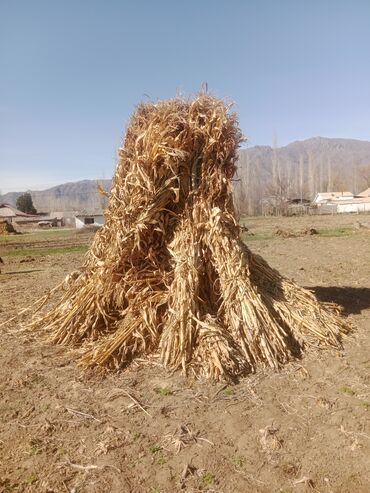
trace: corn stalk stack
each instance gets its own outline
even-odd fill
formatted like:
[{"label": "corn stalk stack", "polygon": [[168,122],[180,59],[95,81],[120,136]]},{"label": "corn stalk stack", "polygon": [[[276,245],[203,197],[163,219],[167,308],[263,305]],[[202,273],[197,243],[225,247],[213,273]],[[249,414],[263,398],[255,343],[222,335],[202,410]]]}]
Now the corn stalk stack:
[{"label": "corn stalk stack", "polygon": [[132,117],[119,156],[119,160],[113,182],[105,224],[97,233],[82,268],[66,278],[53,309],[35,319],[32,326],[45,330],[55,343],[79,345],[85,349],[81,360],[83,365],[125,369],[136,358],[150,355],[159,359],[166,367],[216,379],[232,379],[255,370],[258,365],[276,368],[292,358],[299,357],[303,349],[310,346],[340,347],[342,335],[348,331],[347,325],[333,307],[320,303],[311,292],[300,287],[282,276],[257,255],[253,254],[241,240],[239,227],[234,214],[231,180],[236,168],[237,151],[242,139],[236,116],[225,103],[207,94],[201,94],[193,100],[187,101],[178,98],[153,104],[141,104]]}]

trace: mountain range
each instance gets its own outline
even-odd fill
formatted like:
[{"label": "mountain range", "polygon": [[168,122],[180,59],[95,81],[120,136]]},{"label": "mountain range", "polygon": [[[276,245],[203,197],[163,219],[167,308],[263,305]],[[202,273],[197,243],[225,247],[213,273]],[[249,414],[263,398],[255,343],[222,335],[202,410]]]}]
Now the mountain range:
[{"label": "mountain range", "polygon": [[[343,191],[347,190],[357,193],[370,186],[370,142],[351,139],[314,137],[306,140],[293,142],[283,147],[257,146],[239,150],[238,169],[234,182],[234,190],[237,207],[242,213],[257,214],[263,212],[263,204],[266,199],[274,197],[275,201],[299,197],[311,200],[318,191]],[[63,210],[96,211],[100,210],[105,206],[104,197],[97,193],[97,180],[84,180],[76,182],[65,183],[42,191],[30,191],[37,210],[46,212]],[[0,201],[14,204],[22,192],[10,192],[0,196]],[[111,180],[98,180],[99,184],[109,192]]]}]

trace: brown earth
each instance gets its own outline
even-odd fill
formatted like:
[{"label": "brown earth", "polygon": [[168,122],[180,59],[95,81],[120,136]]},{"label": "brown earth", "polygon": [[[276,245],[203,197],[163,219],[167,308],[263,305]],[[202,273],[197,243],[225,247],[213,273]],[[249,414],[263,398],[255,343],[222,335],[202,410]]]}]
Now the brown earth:
[{"label": "brown earth", "polygon": [[[328,350],[306,354],[302,360],[293,362],[277,373],[262,369],[234,386],[195,381],[178,374],[169,374],[154,361],[137,363],[124,373],[104,375],[83,371],[76,363],[79,351],[48,345],[39,335],[22,330],[26,319],[1,326],[0,376],[0,492],[130,492],[134,493],[211,492],[259,492],[302,493],[307,491],[370,493],[370,232],[348,230],[344,236],[336,236],[335,228],[350,227],[355,220],[351,217],[327,216],[310,218],[267,218],[247,219],[246,224],[255,234],[248,245],[283,273],[315,291],[321,300],[340,302],[357,328],[355,333],[345,344],[342,352]],[[47,256],[5,256],[0,277],[0,323],[42,295],[82,262],[83,254],[67,253]],[[273,232],[278,227],[294,230],[331,228],[331,234],[262,240],[257,235]],[[9,252],[11,245],[8,241],[3,249]],[[71,245],[77,239],[71,232]],[[33,244],[25,238],[28,250]],[[38,240],[34,238],[33,245],[37,250]],[[69,244],[63,236],[61,245]],[[54,246],[55,239],[51,234],[50,241]]]}]

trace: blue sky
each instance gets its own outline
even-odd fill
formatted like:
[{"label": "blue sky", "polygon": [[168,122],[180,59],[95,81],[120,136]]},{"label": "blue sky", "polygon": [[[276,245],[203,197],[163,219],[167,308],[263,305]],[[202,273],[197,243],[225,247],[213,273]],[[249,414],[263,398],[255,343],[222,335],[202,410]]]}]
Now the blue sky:
[{"label": "blue sky", "polygon": [[149,98],[153,100],[171,97],[179,91],[186,95],[196,92],[205,81],[214,94],[235,101],[242,129],[249,140],[248,145],[271,144],[275,132],[279,145],[314,136],[343,137],[370,140],[370,0],[105,0],[0,0],[0,190],[4,193],[11,190],[40,189],[66,181],[108,178],[113,174],[116,153],[129,117],[138,102]]}]

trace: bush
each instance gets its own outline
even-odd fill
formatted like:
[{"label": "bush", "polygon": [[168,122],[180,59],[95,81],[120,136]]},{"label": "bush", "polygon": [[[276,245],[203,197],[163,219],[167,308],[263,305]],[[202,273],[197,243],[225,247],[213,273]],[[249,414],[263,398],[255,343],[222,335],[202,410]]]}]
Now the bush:
[{"label": "bush", "polygon": [[18,197],[16,204],[17,209],[25,213],[30,214],[36,214],[37,212],[33,204],[31,193],[27,192]]}]

